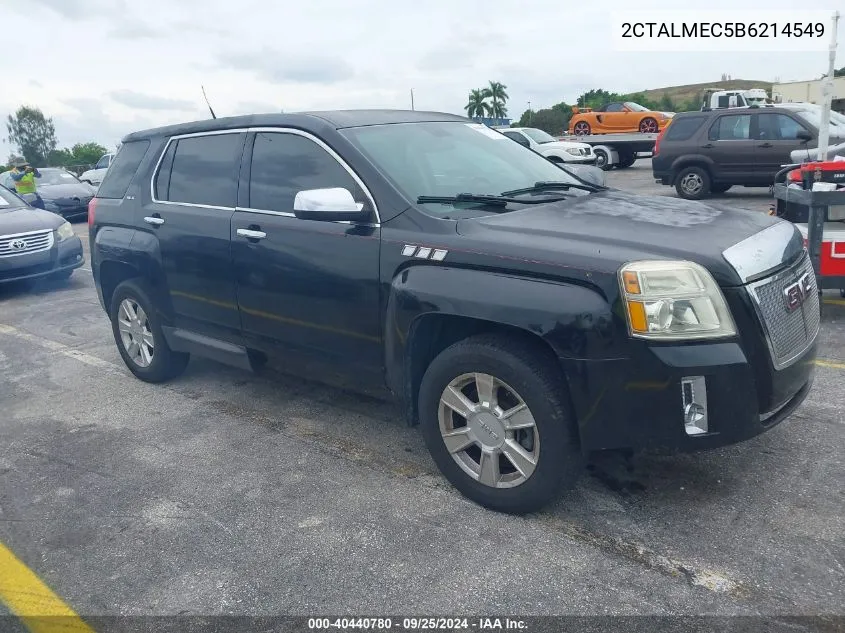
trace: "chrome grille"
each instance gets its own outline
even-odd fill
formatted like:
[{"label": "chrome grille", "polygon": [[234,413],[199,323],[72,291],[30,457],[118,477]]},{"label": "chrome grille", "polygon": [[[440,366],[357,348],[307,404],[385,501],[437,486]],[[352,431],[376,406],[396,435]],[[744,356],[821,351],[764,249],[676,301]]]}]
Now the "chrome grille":
[{"label": "chrome grille", "polygon": [[[787,270],[755,283],[749,284],[748,288],[764,328],[773,363],[776,369],[782,369],[792,364],[813,342],[818,334],[820,322],[820,307],[815,275],[809,256],[805,253],[799,261]],[[794,283],[805,273],[810,273],[811,284],[808,295],[800,307],[792,311],[788,310],[785,294],[786,287]]]},{"label": "chrome grille", "polygon": [[11,257],[35,253],[42,251],[49,250],[54,244],[53,230],[41,230],[30,232],[0,236],[0,257]]}]

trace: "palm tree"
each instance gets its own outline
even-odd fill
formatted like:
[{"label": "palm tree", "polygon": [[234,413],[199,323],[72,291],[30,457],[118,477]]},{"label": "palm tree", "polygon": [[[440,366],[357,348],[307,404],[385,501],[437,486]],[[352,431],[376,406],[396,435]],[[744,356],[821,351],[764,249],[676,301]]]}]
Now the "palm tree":
[{"label": "palm tree", "polygon": [[469,92],[468,102],[465,109],[469,118],[483,117],[490,114],[491,110],[490,106],[486,101],[487,95],[484,89],[474,89]]},{"label": "palm tree", "polygon": [[502,119],[506,117],[507,113],[506,103],[509,97],[506,91],[507,87],[499,82],[493,81],[489,81],[487,86],[484,90],[486,96],[492,99],[492,105],[490,109],[492,116],[498,119]]}]

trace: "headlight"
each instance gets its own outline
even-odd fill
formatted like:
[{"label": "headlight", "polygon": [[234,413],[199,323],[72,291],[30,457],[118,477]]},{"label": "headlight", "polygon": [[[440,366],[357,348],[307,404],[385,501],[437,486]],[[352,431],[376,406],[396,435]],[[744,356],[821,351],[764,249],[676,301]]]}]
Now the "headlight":
[{"label": "headlight", "polygon": [[69,222],[64,222],[56,229],[56,233],[59,241],[63,241],[74,236],[74,232],[72,226]]},{"label": "headlight", "polygon": [[581,149],[579,148],[570,148],[565,151],[568,153],[575,156],[580,156],[581,154]]},{"label": "headlight", "polygon": [[708,271],[698,264],[686,261],[638,261],[623,266],[619,273],[629,330],[633,337],[661,340],[682,340],[726,337],[736,335],[736,326],[720,289]]}]

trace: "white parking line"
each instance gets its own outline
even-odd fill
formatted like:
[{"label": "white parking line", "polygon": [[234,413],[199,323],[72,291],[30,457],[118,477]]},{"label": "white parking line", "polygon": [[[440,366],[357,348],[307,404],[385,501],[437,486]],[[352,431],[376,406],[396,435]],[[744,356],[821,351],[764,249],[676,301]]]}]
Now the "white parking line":
[{"label": "white parking line", "polygon": [[5,335],[29,342],[55,353],[74,359],[90,366],[124,374],[123,369],[118,365],[86,353],[68,346],[62,343],[38,336],[12,326],[0,324],[0,334]]}]

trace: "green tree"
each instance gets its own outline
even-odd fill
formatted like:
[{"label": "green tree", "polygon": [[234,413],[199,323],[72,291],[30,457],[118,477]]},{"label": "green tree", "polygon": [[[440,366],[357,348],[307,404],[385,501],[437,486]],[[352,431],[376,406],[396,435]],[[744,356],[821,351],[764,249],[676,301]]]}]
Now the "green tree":
[{"label": "green tree", "polygon": [[487,95],[484,89],[474,89],[470,91],[467,104],[464,108],[467,112],[468,118],[484,117],[490,114],[491,110],[490,105],[486,102]]},{"label": "green tree", "polygon": [[675,106],[668,92],[664,92],[659,103],[659,111],[670,112],[674,111]]},{"label": "green tree", "polygon": [[484,90],[486,94],[492,101],[490,111],[493,117],[500,119],[507,117],[506,101],[510,98],[506,91],[507,87],[501,83],[496,81],[489,81],[487,86]]},{"label": "green tree", "polygon": [[44,165],[51,152],[56,149],[58,143],[52,118],[46,118],[38,107],[21,106],[14,115],[8,115],[7,122],[8,139],[11,144],[16,145],[20,153],[30,162],[35,165]]},{"label": "green tree", "polygon": [[834,77],[841,77],[845,76],[845,66],[841,67],[843,68],[835,69],[834,72]]},{"label": "green tree", "polygon": [[85,143],[78,143],[73,146],[70,151],[73,162],[69,164],[78,165],[82,165],[95,164],[108,150],[103,146],[95,142],[89,142]]}]

